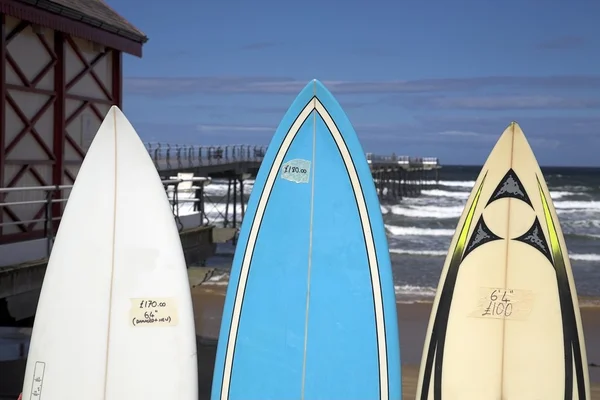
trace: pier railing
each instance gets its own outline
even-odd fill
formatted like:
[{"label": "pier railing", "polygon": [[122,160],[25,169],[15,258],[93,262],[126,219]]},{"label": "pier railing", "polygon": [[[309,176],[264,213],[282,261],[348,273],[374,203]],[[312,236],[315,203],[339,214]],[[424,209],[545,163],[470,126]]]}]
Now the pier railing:
[{"label": "pier railing", "polygon": [[178,169],[216,165],[229,164],[239,162],[261,162],[264,157],[267,147],[259,145],[247,145],[243,144],[237,145],[213,146],[188,145],[184,144],[155,143],[147,143],[146,147],[158,170],[174,170]]},{"label": "pier railing", "polygon": [[376,164],[395,165],[405,166],[411,168],[435,168],[439,167],[439,159],[435,157],[418,157],[390,155],[376,155],[372,153],[367,153],[366,155],[368,163],[372,165]]},{"label": "pier railing", "polygon": [[[208,146],[151,142],[145,145],[158,170],[169,170],[236,163],[237,162],[253,162],[260,163],[263,159],[268,146],[240,144],[238,145]],[[365,153],[370,165],[397,165],[409,168],[439,168],[439,159],[434,157],[417,157],[390,155],[376,155],[372,153]]]},{"label": "pier railing", "polygon": [[[28,236],[25,240],[46,238],[53,239],[58,224],[61,218],[62,212],[56,213],[56,205],[60,205],[60,210],[64,210],[64,205],[69,197],[62,194],[71,190],[74,185],[53,185],[44,186],[0,188],[0,199],[5,199],[0,202],[0,212],[4,212],[4,217],[0,222],[0,244],[20,241],[21,237]],[[162,182],[170,202],[179,231],[185,228],[211,225],[217,222],[209,217],[205,210],[210,199],[205,195],[202,189],[206,184],[210,183],[210,178],[202,177],[194,177],[189,179],[169,179]],[[192,214],[198,217],[184,224],[182,220],[181,206],[198,204]],[[14,217],[20,213],[15,211],[20,207],[27,207],[32,217],[24,219]],[[19,200],[10,201],[5,198],[18,193]],[[186,182],[188,189],[183,191],[179,190],[179,185]],[[48,255],[51,247],[51,240],[48,240]],[[202,193],[200,198],[193,196],[197,193]],[[215,217],[220,220],[222,214]],[[8,217],[11,213],[13,217]]]}]

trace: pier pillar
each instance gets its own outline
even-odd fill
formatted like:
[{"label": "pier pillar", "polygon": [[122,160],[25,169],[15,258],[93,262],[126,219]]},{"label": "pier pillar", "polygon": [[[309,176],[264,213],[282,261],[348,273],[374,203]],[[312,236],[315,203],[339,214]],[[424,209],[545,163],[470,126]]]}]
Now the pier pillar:
[{"label": "pier pillar", "polygon": [[243,175],[239,178],[240,192],[240,196],[241,212],[241,216],[242,220],[243,220],[245,213],[245,207],[246,201],[244,195],[244,175]]},{"label": "pier pillar", "polygon": [[231,178],[229,178],[228,181],[227,193],[226,198],[224,221],[224,227],[228,227],[229,219],[229,207],[231,200]]}]

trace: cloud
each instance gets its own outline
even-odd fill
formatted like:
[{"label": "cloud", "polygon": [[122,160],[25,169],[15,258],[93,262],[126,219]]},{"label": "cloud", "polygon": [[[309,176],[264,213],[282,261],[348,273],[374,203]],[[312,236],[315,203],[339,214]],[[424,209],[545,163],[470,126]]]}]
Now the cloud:
[{"label": "cloud", "polygon": [[579,36],[562,36],[550,39],[537,43],[535,47],[539,49],[546,50],[564,50],[578,48],[583,47],[586,43],[586,38]]},{"label": "cloud", "polygon": [[[600,136],[600,116],[550,116],[544,117],[540,116],[522,115],[516,120],[527,136],[552,137],[572,140],[576,137],[587,137]],[[428,131],[438,132],[451,131],[468,131],[483,134],[491,134],[498,137],[515,118],[500,116],[462,115],[443,115],[435,114],[431,115],[414,116],[417,127],[427,127]]]},{"label": "cloud", "polygon": [[200,132],[209,133],[218,133],[222,132],[233,133],[245,133],[249,132],[254,133],[269,133],[273,134],[276,128],[271,126],[253,125],[231,125],[209,124],[202,124],[196,126],[196,130]]},{"label": "cloud", "polygon": [[590,97],[586,98],[549,95],[499,95],[490,96],[435,96],[403,97],[391,101],[400,103],[407,108],[412,109],[455,109],[488,110],[547,109],[595,109],[600,108],[600,97],[594,98]]},{"label": "cloud", "polygon": [[447,136],[468,137],[472,138],[475,137],[485,137],[492,136],[488,134],[484,134],[470,131],[465,131],[451,130],[449,131],[445,131],[439,132],[439,135]]},{"label": "cloud", "polygon": [[[241,112],[251,114],[255,113],[258,114],[274,114],[282,118],[290,105],[282,104],[278,106],[266,106],[240,105],[232,106],[231,109],[237,112]],[[379,105],[379,102],[345,101],[343,105],[344,110],[358,109],[369,106],[374,105]]]},{"label": "cloud", "polygon": [[[377,124],[355,124],[356,131],[366,148],[385,153],[389,152],[393,149],[402,149],[408,146],[421,149],[417,155],[433,155],[453,149],[458,150],[467,148],[476,149],[490,149],[513,120],[509,117],[472,115],[433,115],[413,116],[413,122],[407,123]],[[525,116],[517,119],[533,149],[582,148],[593,147],[593,143],[600,137],[600,117],[559,117]]]},{"label": "cloud", "polygon": [[131,119],[131,120],[142,140],[146,143],[156,143],[176,145],[199,145],[210,146],[240,144],[257,145],[264,145],[268,143],[277,126],[272,127],[260,125],[246,124],[204,124],[160,122],[147,122],[142,119]]},{"label": "cloud", "polygon": [[[530,140],[558,141],[566,146],[579,146],[583,143],[589,143],[600,138],[600,116],[560,116],[556,115],[547,117],[526,115],[518,117],[491,115],[453,115],[435,114],[415,115],[410,122],[385,122],[373,123],[364,118],[353,121],[353,125],[361,140],[367,148],[372,145],[385,144],[387,149],[403,146],[407,144],[425,144],[464,143],[464,145],[473,145],[495,141],[512,121],[516,120]],[[279,123],[278,119],[272,123],[248,122],[239,119],[234,122],[224,123],[205,122],[191,123],[145,122],[143,116],[136,117],[132,116],[136,129],[145,140],[156,141],[167,141],[173,143],[203,143],[208,140],[212,145],[231,141],[235,143],[262,144],[268,142],[274,133]]]},{"label": "cloud", "polygon": [[[489,133],[481,133],[469,131],[459,131],[454,130],[448,131],[439,132],[438,135],[455,139],[456,140],[449,139],[455,143],[459,143],[463,145],[467,143],[472,146],[473,145],[477,146],[478,144],[489,146],[493,145],[500,137],[500,133],[495,134]],[[530,144],[538,147],[552,148],[556,148],[560,145],[560,141],[556,139],[549,139],[532,136],[527,140]]]},{"label": "cloud", "polygon": [[[479,90],[490,90],[500,88],[507,90],[563,89],[585,89],[589,90],[600,89],[600,75],[562,75],[558,76],[496,76],[465,78],[451,78],[408,80],[366,81],[322,81],[335,94],[391,94],[414,93],[456,92]],[[251,76],[204,76],[202,77],[173,78],[165,77],[125,77],[124,82],[125,91],[130,95],[163,96],[173,96],[189,94],[273,94],[297,94],[309,81],[285,77]]]}]

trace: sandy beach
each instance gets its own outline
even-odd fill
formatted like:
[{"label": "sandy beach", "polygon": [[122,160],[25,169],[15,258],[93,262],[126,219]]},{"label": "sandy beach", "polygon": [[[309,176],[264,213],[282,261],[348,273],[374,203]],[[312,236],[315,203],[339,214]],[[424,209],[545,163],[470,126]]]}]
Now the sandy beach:
[{"label": "sandy beach", "polygon": [[[209,400],[218,333],[226,289],[226,285],[196,285],[192,290],[196,327],[198,351],[199,391],[199,400]],[[418,370],[431,307],[431,303],[414,303],[410,304],[398,303],[397,308],[400,336],[400,342],[402,359],[403,399],[414,400],[418,376]],[[592,400],[600,400],[600,309],[595,302],[582,302],[594,306],[583,306],[581,310],[587,350],[588,362],[594,366],[589,366],[590,378],[592,385]],[[25,364],[24,360],[0,363],[0,400],[9,399],[15,399],[21,387]]]},{"label": "sandy beach", "polygon": [[[417,303],[409,304],[399,303],[397,305],[402,362],[403,388],[403,399],[415,400],[419,366],[431,308],[431,303]],[[192,289],[196,321],[196,330],[199,337],[212,338],[216,337],[218,333],[226,286],[218,286],[202,285]],[[581,310],[587,350],[588,362],[599,367],[589,367],[590,377],[592,385],[592,400],[600,400],[600,311],[600,307],[594,306],[583,306]],[[200,400],[210,399],[210,394],[215,352],[214,344],[202,344],[199,338],[198,355],[200,382]]]}]

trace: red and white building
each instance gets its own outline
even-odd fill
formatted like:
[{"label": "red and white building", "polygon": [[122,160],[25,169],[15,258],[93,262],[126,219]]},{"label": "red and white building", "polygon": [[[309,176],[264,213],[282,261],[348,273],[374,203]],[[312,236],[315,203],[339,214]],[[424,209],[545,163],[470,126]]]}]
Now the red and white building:
[{"label": "red and white building", "polygon": [[[111,105],[122,106],[122,55],[125,53],[141,57],[143,44],[148,40],[146,36],[101,0],[0,0],[0,189],[0,228],[0,245],[45,238],[44,218],[47,212],[46,205],[38,201],[45,200],[48,190],[6,191],[6,188],[69,185],[73,183],[92,138]],[[52,217],[59,217],[65,203],[56,203],[51,206]],[[50,192],[57,198],[64,198],[69,194],[67,190]],[[9,203],[28,201],[32,204],[5,205]]]}]

